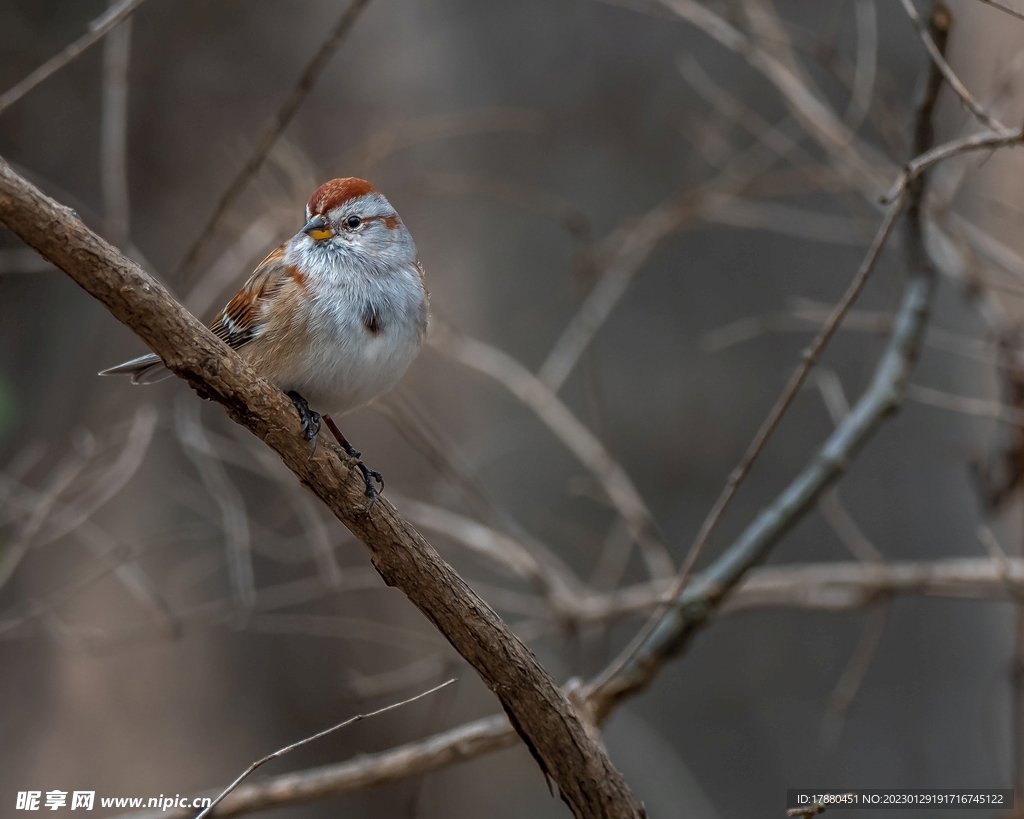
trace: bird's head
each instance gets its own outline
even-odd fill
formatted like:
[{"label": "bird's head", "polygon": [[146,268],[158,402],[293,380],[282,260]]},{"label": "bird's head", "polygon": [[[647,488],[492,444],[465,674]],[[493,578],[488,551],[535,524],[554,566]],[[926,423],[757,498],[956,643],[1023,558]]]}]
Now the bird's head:
[{"label": "bird's head", "polygon": [[411,236],[395,210],[384,196],[365,180],[354,178],[338,178],[324,183],[310,197],[305,210],[306,224],[292,241],[300,252],[328,262],[332,259],[346,258],[351,262],[370,270],[415,264],[416,250]]}]

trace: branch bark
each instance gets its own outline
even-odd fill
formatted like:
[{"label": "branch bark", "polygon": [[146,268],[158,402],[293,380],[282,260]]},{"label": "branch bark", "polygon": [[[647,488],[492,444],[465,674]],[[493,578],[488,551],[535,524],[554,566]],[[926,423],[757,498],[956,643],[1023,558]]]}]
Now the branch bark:
[{"label": "branch bark", "polygon": [[75,281],[134,332],[201,396],[222,403],[229,416],[269,445],[296,476],[367,548],[374,566],[387,584],[402,590],[472,666],[500,700],[510,722],[577,817],[643,817],[645,811],[545,669],[489,608],[384,497],[368,508],[361,476],[351,460],[325,438],[312,456],[289,399],[259,375],[171,297],[158,282],[83,225],[74,212],[50,199],[0,160],[0,221]]}]

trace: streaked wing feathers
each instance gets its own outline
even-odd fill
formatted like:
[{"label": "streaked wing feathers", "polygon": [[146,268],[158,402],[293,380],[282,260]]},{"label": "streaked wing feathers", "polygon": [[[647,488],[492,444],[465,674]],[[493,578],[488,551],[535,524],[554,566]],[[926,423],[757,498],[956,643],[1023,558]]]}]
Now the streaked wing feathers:
[{"label": "streaked wing feathers", "polygon": [[232,348],[237,349],[253,339],[261,329],[262,311],[266,301],[274,295],[293,275],[288,266],[284,264],[284,246],[281,245],[264,259],[239,291],[228,303],[209,326],[212,331]]}]

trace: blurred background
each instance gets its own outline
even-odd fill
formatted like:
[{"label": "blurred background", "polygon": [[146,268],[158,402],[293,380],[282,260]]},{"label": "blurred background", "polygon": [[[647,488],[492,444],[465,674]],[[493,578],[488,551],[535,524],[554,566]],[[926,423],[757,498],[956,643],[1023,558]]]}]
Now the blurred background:
[{"label": "blurred background", "polygon": [[[854,133],[876,179],[851,180],[798,124],[777,89],[745,60],[663,6],[578,0],[498,2],[372,0],[189,272],[180,262],[346,4],[311,0],[146,0],[118,35],[89,50],[0,115],[0,155],[158,277],[202,318],[209,319],[268,251],[301,227],[304,202],[321,181],[338,176],[368,177],[394,204],[418,242],[437,326],[477,339],[541,375],[633,480],[678,567],[702,520],[828,310],[854,275],[880,219],[877,198],[909,156],[909,129],[929,63],[916,31],[898,3],[731,0],[704,6],[794,69]],[[498,711],[498,703],[420,614],[372,571],[364,549],[296,484],[262,445],[175,379],[145,389],[94,374],[146,349],[70,279],[0,230],[0,814],[11,815],[17,790],[95,790],[98,796],[193,795],[223,786],[258,757],[337,722],[458,676],[456,686],[301,749],[256,775],[285,773],[384,750]],[[840,611],[755,606],[720,618],[607,725],[608,752],[654,817],[784,816],[787,787],[1012,787],[1018,778],[1016,605],[998,584],[963,597],[903,595]],[[822,511],[811,512],[772,553],[772,565],[862,561],[872,548],[890,562],[1021,555],[1013,381],[1024,272],[1020,156],[1004,151],[951,163],[935,176],[933,248],[946,248],[931,332],[906,405],[867,445]],[[639,550],[598,478],[497,376],[471,369],[437,343],[427,347],[393,395],[343,420],[344,432],[387,479],[388,496],[533,649],[558,681],[595,675],[642,624],[642,612],[582,622],[555,610],[537,587],[465,542],[473,521],[516,541],[598,593],[649,582],[667,555]],[[796,475],[870,379],[903,284],[898,238],[712,538],[704,566]],[[568,816],[520,745],[458,765],[266,815],[456,817]],[[956,2],[948,59],[980,101],[1007,124],[1020,122],[1022,22],[980,2]],[[106,7],[102,0],[0,1],[0,89],[8,88],[80,35]],[[585,351],[560,378],[548,357],[591,289],[617,263],[628,283]],[[939,140],[979,127],[946,88],[937,113]]]}]

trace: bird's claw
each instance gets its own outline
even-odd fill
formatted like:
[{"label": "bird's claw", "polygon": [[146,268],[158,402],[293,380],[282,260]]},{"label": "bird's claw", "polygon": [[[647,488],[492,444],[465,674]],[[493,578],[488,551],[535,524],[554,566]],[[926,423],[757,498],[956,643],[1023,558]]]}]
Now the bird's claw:
[{"label": "bird's claw", "polygon": [[[360,460],[356,463],[364,478],[366,488],[365,493],[371,506],[375,500],[378,494],[384,490],[384,480],[382,474],[375,470],[370,469]],[[374,484],[374,480],[380,485],[379,491]]]},{"label": "bird's claw", "polygon": [[[357,461],[357,465],[363,476],[365,484],[365,494],[369,501],[369,505],[372,505],[378,494],[384,490],[384,479],[380,472],[368,468],[361,459],[361,453],[346,441],[343,445],[343,447],[348,455]],[[379,491],[374,484],[374,481],[380,485]]]},{"label": "bird's claw", "polygon": [[320,431],[322,422],[320,414],[310,408],[307,401],[296,391],[290,391],[286,394],[292,401],[298,413],[302,427],[304,437],[312,443],[312,452],[315,452],[317,436]]}]

